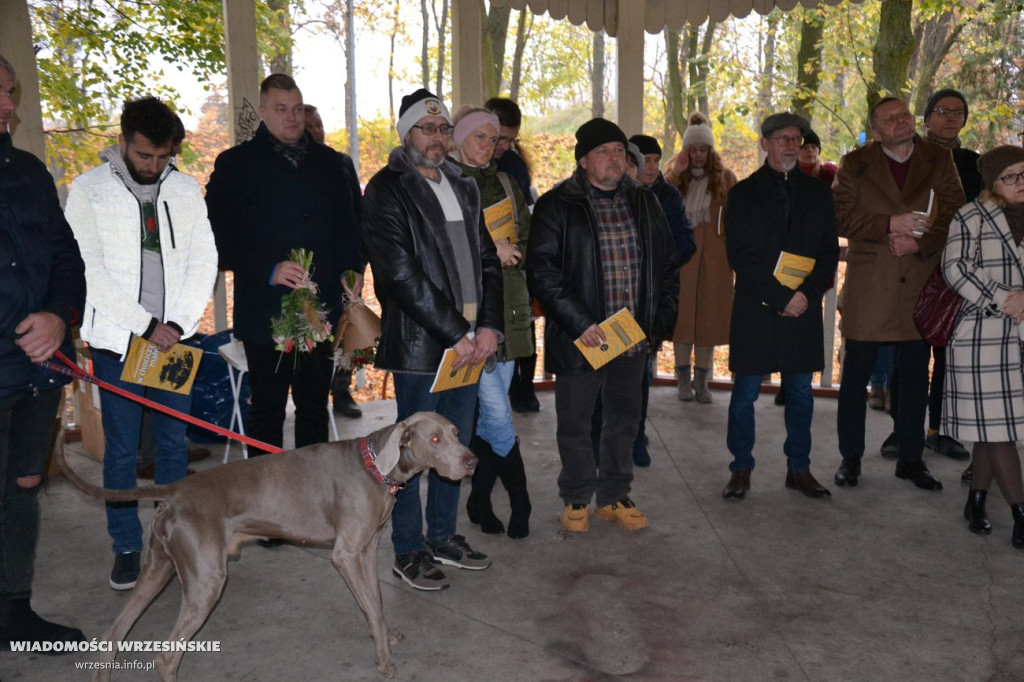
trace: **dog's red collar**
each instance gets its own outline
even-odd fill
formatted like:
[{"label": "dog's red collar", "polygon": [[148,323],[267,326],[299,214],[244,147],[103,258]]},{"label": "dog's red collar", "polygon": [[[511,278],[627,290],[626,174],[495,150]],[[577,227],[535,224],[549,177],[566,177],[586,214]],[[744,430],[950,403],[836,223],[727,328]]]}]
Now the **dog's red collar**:
[{"label": "dog's red collar", "polygon": [[373,434],[359,440],[359,451],[366,470],[379,481],[388,486],[388,493],[393,496],[400,490],[405,488],[406,484],[392,480],[385,476],[376,466],[376,460],[377,454],[373,442]]}]

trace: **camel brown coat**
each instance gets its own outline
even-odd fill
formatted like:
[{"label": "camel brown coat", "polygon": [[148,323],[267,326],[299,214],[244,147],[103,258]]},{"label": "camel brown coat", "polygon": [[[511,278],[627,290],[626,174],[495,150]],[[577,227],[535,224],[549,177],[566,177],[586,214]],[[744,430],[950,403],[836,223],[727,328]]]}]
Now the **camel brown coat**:
[{"label": "camel brown coat", "polygon": [[[912,311],[925,281],[938,263],[953,216],[966,201],[950,151],[916,136],[909,174],[902,191],[898,188],[881,145],[877,142],[851,152],[844,157],[834,185],[834,194],[839,236],[849,239],[841,328],[844,338],[860,341],[899,342],[922,339],[912,319]],[[935,190],[935,202],[932,208],[933,226],[919,241],[920,253],[897,258],[889,252],[888,229],[890,216],[913,211],[923,211],[927,208],[930,188]]]},{"label": "camel brown coat", "polygon": [[[681,269],[679,275],[680,286],[677,318],[672,339],[674,343],[712,346],[728,344],[734,292],[734,277],[727,256],[724,220],[727,197],[723,196],[720,200],[712,198],[709,209],[709,221],[694,225],[696,250],[691,258]],[[734,173],[726,168],[724,172],[728,191],[738,182]],[[665,178],[685,196],[685,192],[674,176]]]}]

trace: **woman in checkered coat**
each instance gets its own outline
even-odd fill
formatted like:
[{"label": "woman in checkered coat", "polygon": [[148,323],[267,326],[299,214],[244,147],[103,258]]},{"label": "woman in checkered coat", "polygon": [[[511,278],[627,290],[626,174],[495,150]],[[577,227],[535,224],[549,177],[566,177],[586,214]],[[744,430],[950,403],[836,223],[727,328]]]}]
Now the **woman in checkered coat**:
[{"label": "woman in checkered coat", "polygon": [[985,511],[986,494],[994,479],[1011,509],[1014,522],[1012,545],[1024,549],[1024,487],[1016,443],[1024,438],[1024,358],[1022,352],[1024,309],[1024,208],[1024,148],[1003,145],[981,156],[978,162],[987,189],[977,199],[961,208],[951,224],[942,262],[943,274],[949,286],[965,299],[947,349],[947,369],[942,422],[943,433],[973,443],[974,473],[964,515],[972,532],[988,535],[992,530]]}]

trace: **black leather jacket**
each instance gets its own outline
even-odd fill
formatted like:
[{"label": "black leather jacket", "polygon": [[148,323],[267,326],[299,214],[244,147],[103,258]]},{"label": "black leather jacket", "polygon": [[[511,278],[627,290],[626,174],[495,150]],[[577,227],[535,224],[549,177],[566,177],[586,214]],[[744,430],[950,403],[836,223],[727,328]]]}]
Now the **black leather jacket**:
[{"label": "black leather jacket", "polygon": [[[545,309],[545,369],[553,374],[579,375],[593,369],[573,343],[589,326],[605,319],[603,274],[598,244],[596,220],[589,200],[583,172],[579,169],[576,174],[540,197],[533,212],[527,260],[527,276],[531,293]],[[654,194],[624,178],[631,210],[637,230],[641,259],[640,287],[636,313],[637,321],[650,340],[657,342],[671,335],[677,314],[679,256],[660,203]]]},{"label": "black leather jacket", "polygon": [[[373,274],[375,291],[382,307],[382,329],[375,364],[379,369],[434,374],[446,348],[454,346],[472,327],[462,314],[461,290],[454,249],[446,230],[444,213],[428,182],[410,162],[403,148],[392,150],[388,165],[377,173],[366,186],[364,202],[364,238]],[[493,329],[501,335],[503,328],[503,300],[501,268],[494,245],[483,224],[479,194],[475,181],[463,176],[459,168],[447,160],[441,167],[458,199],[468,231],[471,252],[480,254],[480,259],[473,264],[478,304],[476,327]]]}]

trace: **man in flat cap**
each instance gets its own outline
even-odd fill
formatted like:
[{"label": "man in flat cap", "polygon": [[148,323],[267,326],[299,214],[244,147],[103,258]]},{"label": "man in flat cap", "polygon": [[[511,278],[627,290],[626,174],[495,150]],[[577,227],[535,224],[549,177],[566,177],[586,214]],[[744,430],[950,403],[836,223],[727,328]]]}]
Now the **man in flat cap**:
[{"label": "man in flat cap", "polygon": [[846,349],[838,401],[837,428],[842,462],[834,478],[838,486],[857,486],[865,447],[865,399],[864,388],[873,369],[880,343],[893,343],[896,355],[896,372],[899,377],[899,399],[892,400],[898,455],[895,475],[925,490],[942,490],[942,484],[928,470],[922,459],[930,350],[913,323],[913,309],[925,281],[939,261],[951,219],[966,200],[950,151],[915,135],[914,117],[903,100],[886,96],[872,107],[869,116],[873,143],[849,153],[843,158],[833,187],[839,234],[849,240],[842,323]]},{"label": "man in flat cap", "polygon": [[[632,452],[641,410],[641,383],[648,352],[656,341],[669,335],[674,324],[678,290],[678,263],[674,242],[657,197],[625,178],[627,136],[613,123],[599,117],[582,125],[576,132],[575,156],[579,166],[573,175],[538,199],[532,219],[527,271],[530,290],[546,310],[545,343],[545,370],[557,375],[556,390],[557,440],[562,467],[557,484],[564,504],[560,528],[573,533],[589,530],[589,502],[596,496],[596,517],[616,523],[623,530],[646,528],[648,522],[629,497],[633,471]],[[574,343],[578,339],[586,347],[599,347],[605,342],[599,323],[624,308],[630,311],[648,339],[595,370]],[[603,402],[603,420],[599,464],[596,468],[590,438],[591,418],[599,394]]]},{"label": "man in flat cap", "polygon": [[[458,357],[455,368],[482,364],[495,353],[504,322],[501,268],[493,242],[482,222],[478,186],[446,158],[453,127],[447,107],[431,92],[421,89],[402,98],[397,128],[402,145],[392,150],[387,163],[367,184],[365,195],[367,229],[363,232],[382,310],[382,332],[374,366],[393,373],[399,422],[419,411],[433,411],[449,419],[458,428],[460,441],[468,447],[472,435],[477,396],[477,384],[431,393],[432,382],[446,348],[453,348]],[[455,534],[460,486],[430,471],[425,515],[427,532],[424,538],[419,474],[397,495],[392,520],[392,540],[396,556],[393,573],[415,589],[437,591],[448,586],[446,576],[435,564],[482,571],[491,565],[487,556],[472,549],[463,536]]]},{"label": "man in flat cap", "polygon": [[722,495],[728,499],[743,499],[750,486],[755,438],[754,406],[764,374],[781,372],[782,386],[786,392],[785,417],[787,436],[783,449],[787,459],[786,486],[814,499],[831,495],[810,473],[811,427],[813,411],[812,372],[824,370],[822,300],[833,281],[839,253],[834,207],[829,187],[797,169],[797,153],[810,126],[805,119],[787,112],[768,116],[761,125],[761,146],[766,154],[765,165],[730,190],[725,218],[729,260],[736,274],[735,295],[730,331],[730,369],[735,375],[728,417],[727,446],[734,459],[730,466],[732,476]]}]

